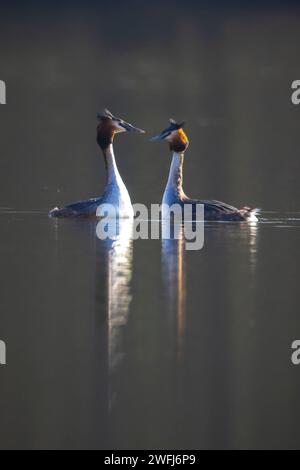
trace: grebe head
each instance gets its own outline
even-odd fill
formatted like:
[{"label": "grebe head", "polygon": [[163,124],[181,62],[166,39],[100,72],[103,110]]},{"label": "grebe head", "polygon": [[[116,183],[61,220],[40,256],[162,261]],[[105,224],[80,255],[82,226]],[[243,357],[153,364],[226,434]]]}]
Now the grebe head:
[{"label": "grebe head", "polygon": [[170,119],[170,123],[169,127],[165,129],[159,134],[151,139],[151,141],[155,141],[164,140],[168,141],[170,148],[170,150],[175,152],[180,153],[184,152],[187,148],[189,144],[188,138],[183,130],[184,122],[179,123],[172,119]]},{"label": "grebe head", "polygon": [[97,141],[99,145],[103,150],[107,148],[113,141],[115,134],[125,132],[134,132],[142,134],[146,132],[128,123],[121,119],[114,116],[109,110],[105,109],[102,113],[98,115],[99,124],[97,128]]}]

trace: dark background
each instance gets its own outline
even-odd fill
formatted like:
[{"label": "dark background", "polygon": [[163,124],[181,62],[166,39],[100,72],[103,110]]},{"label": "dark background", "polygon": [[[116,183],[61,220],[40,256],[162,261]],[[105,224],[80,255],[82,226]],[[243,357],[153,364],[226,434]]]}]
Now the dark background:
[{"label": "dark background", "polygon": [[[0,368],[0,449],[83,449],[300,448],[300,366],[291,365],[291,343],[300,337],[299,296],[299,128],[300,106],[291,105],[291,83],[300,77],[300,11],[295,2],[204,2],[155,1],[147,2],[0,2],[0,78],[7,82],[7,105],[0,106],[0,208],[9,207],[14,210],[0,210],[0,339],[7,343],[7,365]],[[185,166],[185,190],[191,196],[220,199],[233,204],[262,207],[263,211],[258,224],[206,223],[204,249],[187,253],[180,240],[138,240],[130,243],[123,235],[115,245],[96,239],[96,221],[48,219],[48,208],[102,193],[105,177],[102,157],[96,143],[96,114],[106,106],[119,116],[148,131],[147,135],[121,135],[116,138],[117,161],[133,202],[160,202],[171,162],[166,143],[150,143],[148,138],[166,126],[169,116],[187,121],[186,130],[190,140]]]},{"label": "dark background", "polygon": [[104,166],[95,141],[96,113],[106,105],[115,114],[147,130],[147,136],[119,136],[116,143],[116,153],[121,172],[134,202],[160,202],[170,162],[166,145],[149,143],[148,138],[166,126],[169,117],[187,121],[186,130],[191,142],[185,164],[185,190],[191,196],[221,199],[236,205],[247,204],[269,210],[294,210],[299,208],[299,130],[300,107],[291,104],[291,82],[300,77],[299,44],[300,18],[298,4],[291,2],[227,2],[155,1],[149,2],[1,2],[0,29],[0,78],[7,82],[7,106],[0,106],[1,151],[0,205],[21,209],[46,210],[52,206],[100,194],[104,183]]}]

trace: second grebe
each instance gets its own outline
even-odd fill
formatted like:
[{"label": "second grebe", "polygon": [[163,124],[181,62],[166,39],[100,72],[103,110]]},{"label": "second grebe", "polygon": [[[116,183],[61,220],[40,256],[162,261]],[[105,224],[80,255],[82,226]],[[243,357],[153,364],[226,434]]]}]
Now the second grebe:
[{"label": "second grebe", "polygon": [[106,186],[102,196],[82,201],[68,205],[62,208],[55,208],[50,211],[49,217],[74,217],[81,218],[96,217],[98,208],[104,204],[109,204],[113,206],[118,217],[125,218],[129,218],[133,217],[133,210],[129,194],[125,185],[119,173],[115,159],[113,147],[113,142],[115,134],[123,132],[129,132],[146,133],[141,129],[137,128],[119,118],[113,116],[111,112],[106,109],[102,114],[98,115],[99,123],[97,130],[97,141],[103,152],[107,176],[106,181]]},{"label": "second grebe", "polygon": [[178,123],[170,118],[170,125],[159,134],[151,139],[152,141],[165,140],[169,143],[170,149],[173,153],[172,160],[168,180],[163,197],[162,205],[170,206],[174,204],[178,204],[182,206],[189,204],[193,204],[193,216],[195,216],[196,210],[196,204],[204,204],[204,220],[239,221],[256,221],[257,219],[255,214],[257,210],[246,207],[239,209],[225,203],[215,200],[197,200],[187,197],[183,189],[183,172],[184,154],[189,144],[188,138],[183,130],[184,123]]}]

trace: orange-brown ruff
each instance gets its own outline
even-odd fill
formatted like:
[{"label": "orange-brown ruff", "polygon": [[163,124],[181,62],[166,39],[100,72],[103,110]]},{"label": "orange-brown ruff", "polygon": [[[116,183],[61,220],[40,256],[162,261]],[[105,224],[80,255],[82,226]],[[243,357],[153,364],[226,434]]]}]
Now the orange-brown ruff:
[{"label": "orange-brown ruff", "polygon": [[184,152],[187,148],[189,144],[189,143],[188,139],[185,133],[182,129],[177,129],[179,130],[174,131],[171,138],[170,139],[170,150],[177,153]]},{"label": "orange-brown ruff", "polygon": [[170,148],[173,154],[169,175],[163,198],[163,204],[169,206],[176,204],[183,206],[188,204],[192,206],[194,219],[196,216],[196,204],[204,204],[204,220],[231,221],[244,221],[257,220],[256,215],[257,209],[252,209],[248,207],[244,207],[240,209],[225,203],[215,200],[198,200],[189,198],[185,193],[183,189],[183,173],[184,153],[188,147],[189,141],[185,133],[182,128],[185,123],[178,123],[174,120],[170,120],[170,126],[164,130],[151,140],[164,140],[168,141]]}]

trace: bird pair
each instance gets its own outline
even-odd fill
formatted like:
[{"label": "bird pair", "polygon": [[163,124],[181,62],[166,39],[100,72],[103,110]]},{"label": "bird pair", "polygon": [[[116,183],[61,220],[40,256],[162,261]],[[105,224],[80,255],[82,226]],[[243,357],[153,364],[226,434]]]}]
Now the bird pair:
[{"label": "bird pair", "polygon": [[[107,109],[98,116],[99,120],[97,131],[97,141],[103,152],[107,176],[105,189],[102,196],[68,205],[62,208],[56,207],[49,212],[49,217],[66,217],[91,218],[96,217],[98,208],[105,203],[113,206],[118,216],[124,218],[133,217],[133,210],[129,194],[118,170],[114,154],[113,145],[114,138],[117,133],[128,132],[144,133],[146,132],[116,117]],[[184,154],[189,144],[188,138],[183,130],[184,123],[178,123],[171,119],[169,126],[150,140],[154,141],[165,140],[169,143],[170,149],[173,155],[168,180],[163,197],[163,205],[171,206],[178,203],[183,209],[185,205],[191,205],[193,217],[195,217],[197,204],[202,204],[204,208],[204,220],[245,221],[256,220],[256,210],[245,207],[238,209],[225,203],[214,200],[197,200],[188,198],[183,189],[183,170]]]}]

